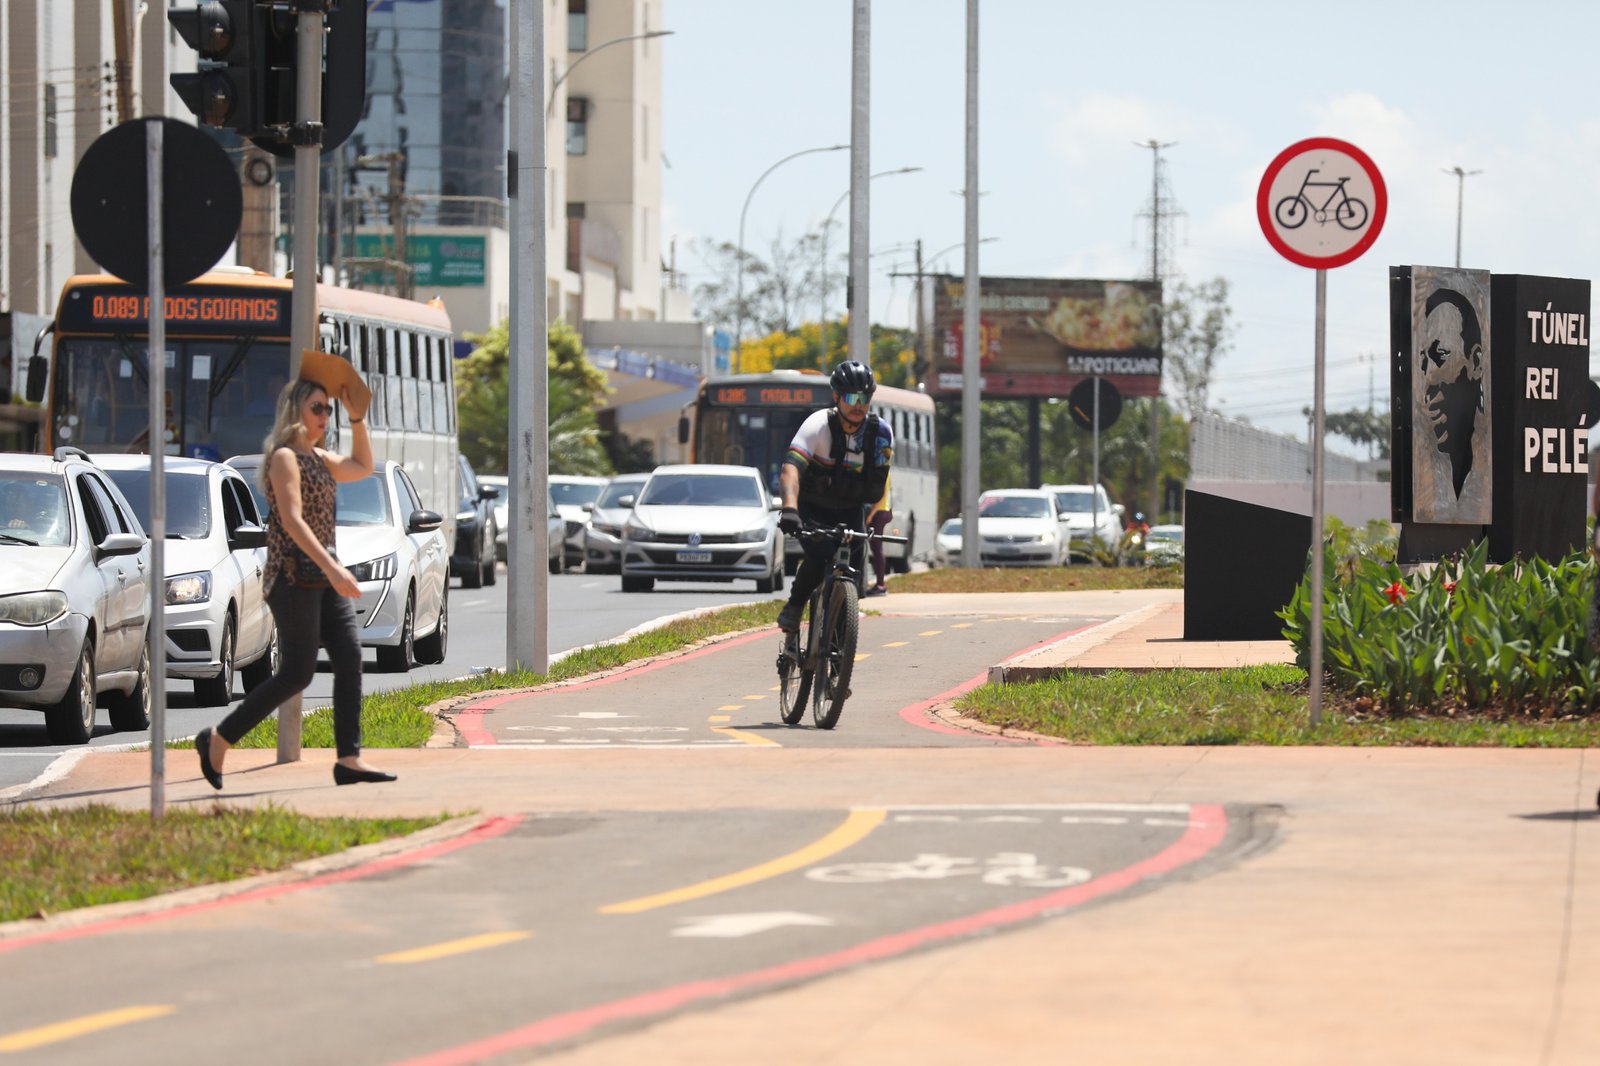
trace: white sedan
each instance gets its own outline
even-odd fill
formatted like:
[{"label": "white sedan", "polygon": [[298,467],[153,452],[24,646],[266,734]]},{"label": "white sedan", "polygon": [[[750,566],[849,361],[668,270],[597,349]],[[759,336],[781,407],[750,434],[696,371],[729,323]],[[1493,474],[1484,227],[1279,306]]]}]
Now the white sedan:
[{"label": "white sedan", "polygon": [[622,530],[620,569],[622,592],[649,591],[656,580],[719,581],[753,579],[759,592],[770,593],[783,588],[783,543],[776,524],[781,504],[769,494],[759,472],[750,467],[704,464],[658,466],[643,487]]},{"label": "white sedan", "polygon": [[982,493],[978,502],[978,531],[980,538],[980,563],[987,566],[1060,566],[1067,550],[1067,534],[1052,493],[1044,490],[1008,489]]}]

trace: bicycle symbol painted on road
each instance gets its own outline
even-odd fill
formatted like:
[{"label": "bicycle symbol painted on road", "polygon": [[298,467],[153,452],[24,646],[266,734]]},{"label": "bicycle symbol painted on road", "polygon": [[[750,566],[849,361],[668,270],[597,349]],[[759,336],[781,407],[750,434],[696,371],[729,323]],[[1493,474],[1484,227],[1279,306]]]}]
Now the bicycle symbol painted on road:
[{"label": "bicycle symbol painted on road", "polygon": [[[1312,177],[1320,172],[1314,168],[1308,171],[1298,192],[1279,201],[1274,209],[1274,216],[1279,225],[1286,229],[1297,229],[1310,218],[1325,226],[1331,219],[1347,230],[1357,230],[1366,224],[1369,214],[1367,205],[1360,199],[1350,196],[1346,188],[1350,175],[1329,181],[1313,181]],[[1327,195],[1307,193],[1312,189],[1327,189]],[[1314,194],[1321,198],[1320,205],[1311,198]]]},{"label": "bicycle symbol painted on road", "polygon": [[1072,866],[1049,867],[1040,863],[1036,855],[1029,853],[999,853],[986,860],[960,858],[933,853],[921,853],[909,861],[847,863],[810,869],[806,873],[807,878],[819,882],[839,884],[871,884],[902,880],[940,880],[953,877],[978,876],[982,883],[993,886],[1050,888],[1069,887],[1087,882],[1093,876],[1089,870]]}]

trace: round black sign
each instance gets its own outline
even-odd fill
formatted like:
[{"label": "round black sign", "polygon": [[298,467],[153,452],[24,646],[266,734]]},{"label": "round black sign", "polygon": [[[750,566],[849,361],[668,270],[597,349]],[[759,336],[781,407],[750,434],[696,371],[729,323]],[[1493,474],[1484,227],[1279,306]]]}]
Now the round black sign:
[{"label": "round black sign", "polygon": [[110,273],[139,288],[148,288],[149,256],[146,126],[153,121],[162,122],[163,282],[169,289],[191,281],[214,266],[237,237],[242,211],[241,181],[226,153],[217,142],[194,127],[173,119],[133,119],[109,130],[92,143],[75,169],[70,195],[71,216],[78,238],[92,258]]},{"label": "round black sign", "polygon": [[1114,425],[1119,418],[1122,407],[1122,398],[1119,390],[1104,378],[1092,377],[1083,379],[1071,391],[1068,403],[1069,412],[1074,422],[1083,429],[1090,430],[1094,429],[1095,397],[1095,383],[1099,384],[1099,428],[1102,432]]}]

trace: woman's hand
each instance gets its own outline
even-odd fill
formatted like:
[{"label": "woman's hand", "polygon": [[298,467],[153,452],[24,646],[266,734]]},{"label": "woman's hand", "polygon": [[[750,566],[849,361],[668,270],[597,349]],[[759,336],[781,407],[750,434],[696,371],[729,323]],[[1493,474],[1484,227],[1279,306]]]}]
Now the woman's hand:
[{"label": "woman's hand", "polygon": [[358,583],[348,569],[341,565],[337,565],[324,571],[333,589],[342,596],[354,599],[359,598],[361,594]]},{"label": "woman's hand", "polygon": [[[352,397],[348,386],[341,386],[339,398],[349,417],[353,420],[364,420],[368,409],[368,405],[362,405],[358,407]],[[362,424],[362,421],[356,421],[352,423],[356,425]]]}]

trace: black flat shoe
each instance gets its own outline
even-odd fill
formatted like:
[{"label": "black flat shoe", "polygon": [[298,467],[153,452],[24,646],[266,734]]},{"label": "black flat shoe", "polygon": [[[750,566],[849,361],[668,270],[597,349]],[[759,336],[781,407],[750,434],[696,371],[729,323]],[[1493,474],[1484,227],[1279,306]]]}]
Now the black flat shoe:
[{"label": "black flat shoe", "polygon": [[209,751],[213,731],[209,727],[201,730],[195,737],[195,745],[199,758],[200,765],[203,776],[211,784],[214,789],[222,790],[222,774],[212,766]]},{"label": "black flat shoe", "polygon": [[398,780],[395,774],[374,770],[355,769],[336,762],[333,766],[333,779],[337,785],[346,785],[359,783],[371,783],[392,782]]}]

